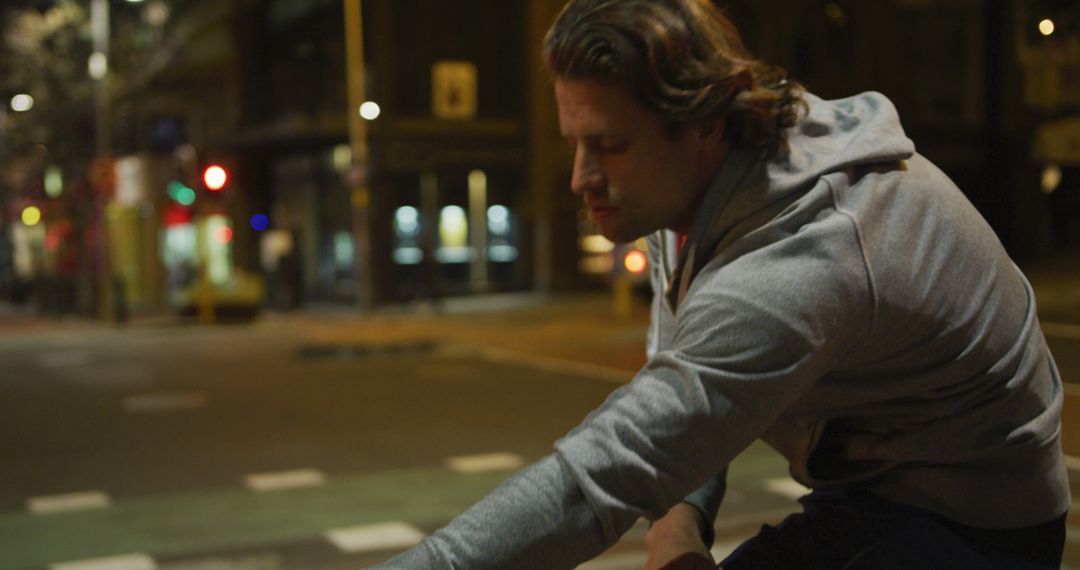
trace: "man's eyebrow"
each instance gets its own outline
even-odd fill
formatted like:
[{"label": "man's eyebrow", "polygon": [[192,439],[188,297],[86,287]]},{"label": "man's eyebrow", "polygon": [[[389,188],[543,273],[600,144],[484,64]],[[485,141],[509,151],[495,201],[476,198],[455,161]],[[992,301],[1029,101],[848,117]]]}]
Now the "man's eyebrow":
[{"label": "man's eyebrow", "polygon": [[604,139],[612,139],[625,138],[622,134],[610,131],[598,131],[596,132],[590,132],[579,135],[574,135],[566,133],[562,133],[562,137],[569,141],[574,140],[596,141]]}]

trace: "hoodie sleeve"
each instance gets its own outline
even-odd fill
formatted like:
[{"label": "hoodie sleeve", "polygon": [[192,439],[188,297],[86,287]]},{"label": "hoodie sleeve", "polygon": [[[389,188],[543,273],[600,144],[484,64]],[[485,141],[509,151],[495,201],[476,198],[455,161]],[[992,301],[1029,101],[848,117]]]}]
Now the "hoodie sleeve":
[{"label": "hoodie sleeve", "polygon": [[752,253],[726,265],[705,266],[679,310],[673,348],[658,352],[629,384],[618,389],[578,427],[556,443],[554,454],[518,474],[418,547],[381,568],[553,569],[572,568],[613,544],[640,517],[655,519],[722,470],[732,459],[770,426],[774,419],[800,397],[828,370],[841,348],[865,334],[865,275],[860,267],[844,265],[808,231],[805,239],[777,247],[795,250]]}]

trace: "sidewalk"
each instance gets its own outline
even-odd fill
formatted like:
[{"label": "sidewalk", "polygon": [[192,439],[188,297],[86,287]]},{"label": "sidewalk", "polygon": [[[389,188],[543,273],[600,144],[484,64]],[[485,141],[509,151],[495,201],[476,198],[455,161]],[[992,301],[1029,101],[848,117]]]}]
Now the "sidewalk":
[{"label": "sidewalk", "polygon": [[301,326],[319,341],[332,344],[374,346],[421,342],[472,347],[590,365],[625,372],[625,382],[644,364],[648,306],[643,302],[635,303],[630,319],[620,319],[615,316],[613,301],[610,294],[603,292],[550,295],[534,293],[489,295],[463,299],[447,299],[437,308],[425,305],[385,307],[369,314],[326,307],[314,307],[304,311],[267,315],[259,321],[259,327],[276,327]]}]

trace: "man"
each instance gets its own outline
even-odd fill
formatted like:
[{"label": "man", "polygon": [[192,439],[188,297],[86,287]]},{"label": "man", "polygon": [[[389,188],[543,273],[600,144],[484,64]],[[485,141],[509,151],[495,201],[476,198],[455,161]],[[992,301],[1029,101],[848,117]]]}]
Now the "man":
[{"label": "man", "polygon": [[706,0],[571,0],[545,39],[544,57],[554,79],[560,126],[574,153],[573,187],[606,237],[619,242],[650,234],[655,295],[647,366],[556,445],[554,453],[516,475],[451,523],[385,568],[571,568],[613,544],[640,516],[650,519],[648,568],[712,567],[707,548],[728,462],[759,437],[788,457],[793,477],[814,490],[802,500],[804,511],[762,531],[720,564],[726,568],[1058,568],[1070,495],[1058,437],[1062,384],[1038,326],[1031,289],[989,228],[949,179],[913,149],[889,100],[871,92],[838,101],[822,101],[747,54],[731,24]]}]

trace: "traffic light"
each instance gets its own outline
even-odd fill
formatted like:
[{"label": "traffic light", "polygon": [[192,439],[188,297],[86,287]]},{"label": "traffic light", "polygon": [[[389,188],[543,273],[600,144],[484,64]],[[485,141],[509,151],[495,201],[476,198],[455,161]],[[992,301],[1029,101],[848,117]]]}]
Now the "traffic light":
[{"label": "traffic light", "polygon": [[225,188],[229,178],[229,173],[225,168],[217,164],[211,164],[206,167],[203,172],[203,181],[206,188],[211,191],[217,192]]},{"label": "traffic light", "polygon": [[196,201],[196,194],[194,190],[188,187],[179,181],[173,179],[167,186],[167,192],[170,198],[182,206],[190,206]]}]

